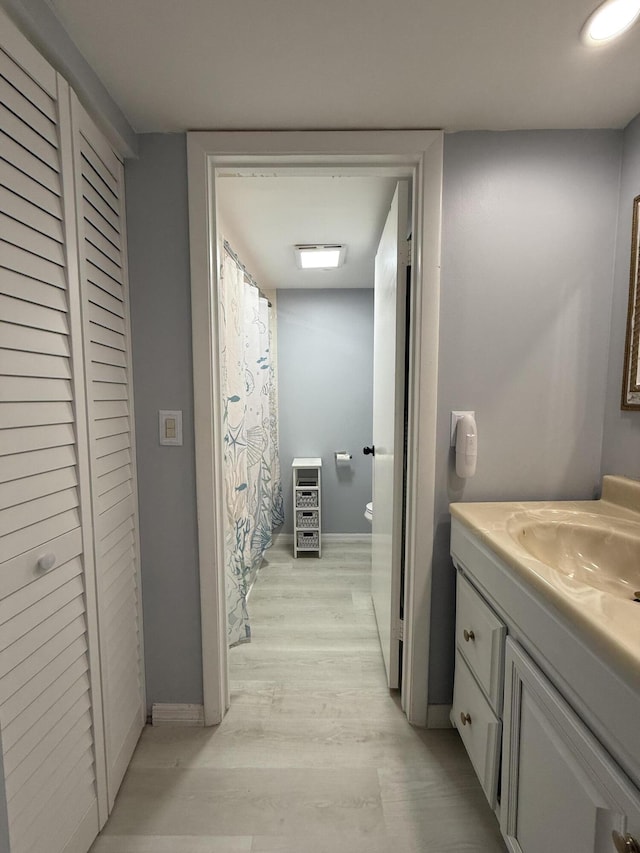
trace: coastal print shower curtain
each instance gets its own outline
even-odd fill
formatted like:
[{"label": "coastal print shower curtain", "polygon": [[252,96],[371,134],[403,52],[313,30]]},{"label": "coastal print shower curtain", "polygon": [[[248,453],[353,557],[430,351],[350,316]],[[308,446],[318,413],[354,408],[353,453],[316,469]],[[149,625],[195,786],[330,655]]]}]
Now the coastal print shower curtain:
[{"label": "coastal print shower curtain", "polygon": [[257,288],[245,282],[245,273],[235,260],[224,251],[220,282],[220,332],[223,411],[225,494],[226,502],[225,561],[229,646],[249,641],[251,636],[247,604],[247,596],[262,562],[264,553],[272,543],[272,531],[284,521],[283,501],[278,448],[277,373],[272,354],[273,319],[267,300],[261,297]]}]

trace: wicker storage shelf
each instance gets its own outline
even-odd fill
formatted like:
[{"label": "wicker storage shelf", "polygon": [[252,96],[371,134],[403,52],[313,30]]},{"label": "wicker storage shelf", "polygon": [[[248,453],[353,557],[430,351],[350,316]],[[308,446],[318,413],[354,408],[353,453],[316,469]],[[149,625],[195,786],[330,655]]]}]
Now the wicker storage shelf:
[{"label": "wicker storage shelf", "polygon": [[299,550],[314,555],[321,556],[321,475],[322,459],[315,458],[295,458],[292,463],[293,475],[294,535],[294,557],[298,556]]}]

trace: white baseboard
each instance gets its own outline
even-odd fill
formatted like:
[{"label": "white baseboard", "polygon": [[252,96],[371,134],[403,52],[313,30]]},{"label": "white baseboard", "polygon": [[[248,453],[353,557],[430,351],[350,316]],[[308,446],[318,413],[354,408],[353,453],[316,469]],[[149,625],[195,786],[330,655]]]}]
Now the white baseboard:
[{"label": "white baseboard", "polygon": [[427,709],[427,729],[448,729],[452,728],[450,717],[452,706],[450,705],[429,705]]},{"label": "white baseboard", "polygon": [[340,533],[323,533],[322,538],[330,542],[339,543],[337,544],[344,543],[371,542],[371,533],[348,534]]},{"label": "white baseboard", "polygon": [[[371,541],[371,533],[350,534],[342,533],[321,533],[321,540],[337,544],[345,544],[362,542],[366,543]],[[294,539],[293,534],[285,533],[279,533],[274,538],[274,544],[283,544],[281,545],[293,544]]]},{"label": "white baseboard", "polygon": [[183,704],[157,703],[152,705],[151,721],[153,726],[204,726],[204,710],[202,705],[196,704]]}]

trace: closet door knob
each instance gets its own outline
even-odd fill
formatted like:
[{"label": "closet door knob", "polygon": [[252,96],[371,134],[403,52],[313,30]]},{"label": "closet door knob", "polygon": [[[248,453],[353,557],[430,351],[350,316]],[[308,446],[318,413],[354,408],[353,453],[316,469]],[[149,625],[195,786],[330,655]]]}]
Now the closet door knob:
[{"label": "closet door knob", "polygon": [[613,842],[617,852],[620,853],[640,853],[640,846],[636,840],[629,834],[622,835],[616,831],[612,831],[612,836]]},{"label": "closet door knob", "polygon": [[365,446],[363,449],[363,454],[366,455],[370,455],[375,456],[375,447],[373,446]]},{"label": "closet door knob", "polygon": [[460,717],[463,726],[466,726],[467,724],[471,724],[471,717],[469,713],[467,713],[461,712]]},{"label": "closet door knob", "polygon": [[37,568],[43,572],[48,571],[54,566],[56,562],[56,558],[54,554],[49,552],[40,557],[37,562]]},{"label": "closet door knob", "polygon": [[475,640],[475,636],[473,630],[469,631],[466,628],[463,632],[463,636],[465,641],[468,642],[473,641]]}]

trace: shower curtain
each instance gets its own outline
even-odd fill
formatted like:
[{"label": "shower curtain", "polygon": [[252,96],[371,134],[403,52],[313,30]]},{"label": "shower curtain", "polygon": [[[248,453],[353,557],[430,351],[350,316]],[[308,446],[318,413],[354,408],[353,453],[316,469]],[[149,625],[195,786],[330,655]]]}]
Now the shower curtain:
[{"label": "shower curtain", "polygon": [[277,373],[272,354],[274,317],[266,299],[261,297],[257,287],[245,282],[245,272],[228,252],[224,250],[220,281],[220,332],[226,514],[225,539],[225,564],[229,646],[249,641],[251,636],[247,605],[247,597],[261,564],[264,552],[272,545],[272,531],[283,522],[284,516],[278,445]]}]

